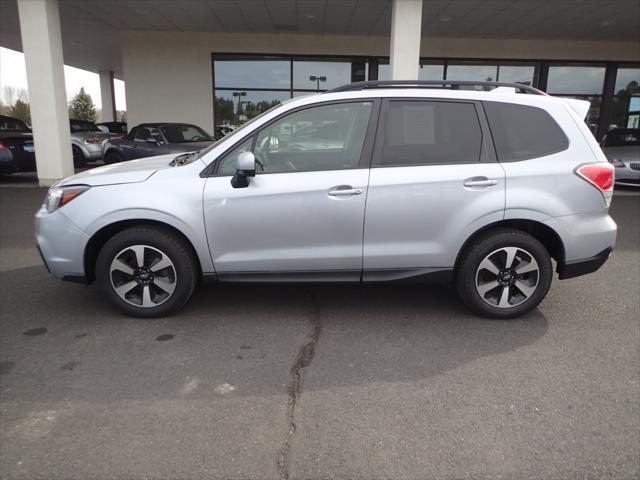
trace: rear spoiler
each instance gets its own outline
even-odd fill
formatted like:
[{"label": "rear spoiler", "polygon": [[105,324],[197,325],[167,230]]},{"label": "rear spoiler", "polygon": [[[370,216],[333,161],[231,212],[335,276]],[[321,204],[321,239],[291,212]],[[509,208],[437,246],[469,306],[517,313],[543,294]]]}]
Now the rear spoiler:
[{"label": "rear spoiler", "polygon": [[560,98],[568,105],[579,115],[581,119],[585,119],[589,110],[591,104],[589,101],[570,98]]}]

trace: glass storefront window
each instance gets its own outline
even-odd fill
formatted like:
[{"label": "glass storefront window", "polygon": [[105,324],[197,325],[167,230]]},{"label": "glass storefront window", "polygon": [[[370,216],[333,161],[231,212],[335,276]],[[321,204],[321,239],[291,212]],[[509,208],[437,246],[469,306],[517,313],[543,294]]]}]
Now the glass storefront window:
[{"label": "glass storefront window", "polygon": [[[296,89],[321,90],[319,91],[327,90],[352,82],[352,62],[349,60],[304,60],[294,59],[293,64],[293,88]],[[324,77],[325,81],[310,80],[311,76],[320,77]]]},{"label": "glass storefront window", "polygon": [[603,91],[604,78],[605,74],[605,67],[593,66],[549,66],[547,85],[547,93],[554,94],[587,95],[601,95]]},{"label": "glass storefront window", "polygon": [[613,101],[611,122],[608,128],[640,128],[640,68],[630,68],[625,67],[617,69],[616,81]]},{"label": "glass storefront window", "polygon": [[497,71],[497,65],[482,65],[460,64],[454,64],[450,63],[447,67],[447,80],[462,80],[485,81],[496,81]]},{"label": "glass storefront window", "polygon": [[534,85],[535,81],[535,66],[531,65],[524,66],[518,65],[519,66],[511,65],[498,65],[497,77],[498,81],[504,82],[519,83],[527,85]]},{"label": "glass storefront window", "polygon": [[214,64],[215,84],[216,88],[257,88],[290,89],[290,73],[291,63],[288,57],[270,57],[230,56],[215,56]]},{"label": "glass storefront window", "polygon": [[[418,80],[442,80],[444,77],[444,65],[441,63],[421,63],[418,75]],[[380,63],[378,67],[378,80],[391,80],[391,69],[389,63]]]},{"label": "glass storefront window", "polygon": [[285,100],[290,98],[290,91],[254,91],[248,90],[244,91],[240,90],[216,90],[215,95],[214,107],[216,114],[216,126],[223,125],[237,126],[242,124]]}]

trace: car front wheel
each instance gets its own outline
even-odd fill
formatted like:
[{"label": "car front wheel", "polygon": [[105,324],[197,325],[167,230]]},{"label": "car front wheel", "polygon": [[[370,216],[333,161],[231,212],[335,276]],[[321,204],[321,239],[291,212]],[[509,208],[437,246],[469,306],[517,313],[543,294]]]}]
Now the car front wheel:
[{"label": "car front wheel", "polygon": [[119,163],[123,161],[123,157],[117,152],[113,151],[108,151],[104,158],[104,163],[107,164]]},{"label": "car front wheel", "polygon": [[495,229],[481,236],[463,252],[456,273],[456,285],[459,296],[471,310],[482,316],[501,319],[513,318],[525,314],[537,306],[546,296],[552,280],[552,266],[549,254],[543,245],[534,237],[522,231],[514,229]]},{"label": "car front wheel", "polygon": [[86,166],[87,165],[87,161],[83,153],[80,148],[75,145],[72,145],[72,150],[74,166],[76,168],[82,168]]},{"label": "car front wheel", "polygon": [[106,243],[99,253],[96,265],[96,276],[107,296],[117,307],[128,315],[147,318],[163,316],[173,313],[182,307],[190,298],[197,283],[198,270],[194,254],[184,240],[174,233],[164,228],[143,226],[127,229],[117,234]]}]

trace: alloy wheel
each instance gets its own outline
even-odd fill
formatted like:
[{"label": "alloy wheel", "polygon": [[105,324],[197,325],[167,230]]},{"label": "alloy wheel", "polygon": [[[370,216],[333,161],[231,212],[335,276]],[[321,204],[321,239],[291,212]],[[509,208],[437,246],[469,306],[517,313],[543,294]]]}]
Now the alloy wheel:
[{"label": "alloy wheel", "polygon": [[118,296],[129,304],[139,307],[148,308],[157,306],[165,302],[172,296],[177,284],[177,275],[175,267],[170,258],[159,249],[146,245],[133,245],[121,250],[112,260],[109,274],[112,287]]},{"label": "alloy wheel", "polygon": [[531,297],[537,289],[540,276],[540,271],[537,261],[528,251],[518,247],[503,247],[488,254],[480,263],[476,272],[476,289],[483,301],[496,308],[511,308],[521,304]]}]

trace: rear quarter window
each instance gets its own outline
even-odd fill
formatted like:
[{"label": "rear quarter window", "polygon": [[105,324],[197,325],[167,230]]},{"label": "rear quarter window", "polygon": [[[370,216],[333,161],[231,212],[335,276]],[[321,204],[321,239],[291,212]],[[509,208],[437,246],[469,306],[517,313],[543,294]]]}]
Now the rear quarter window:
[{"label": "rear quarter window", "polygon": [[553,154],[567,149],[569,144],[568,140],[561,128],[551,116],[543,109],[530,106],[496,102],[483,102],[484,107],[489,123],[498,160],[504,162],[519,161]]}]

